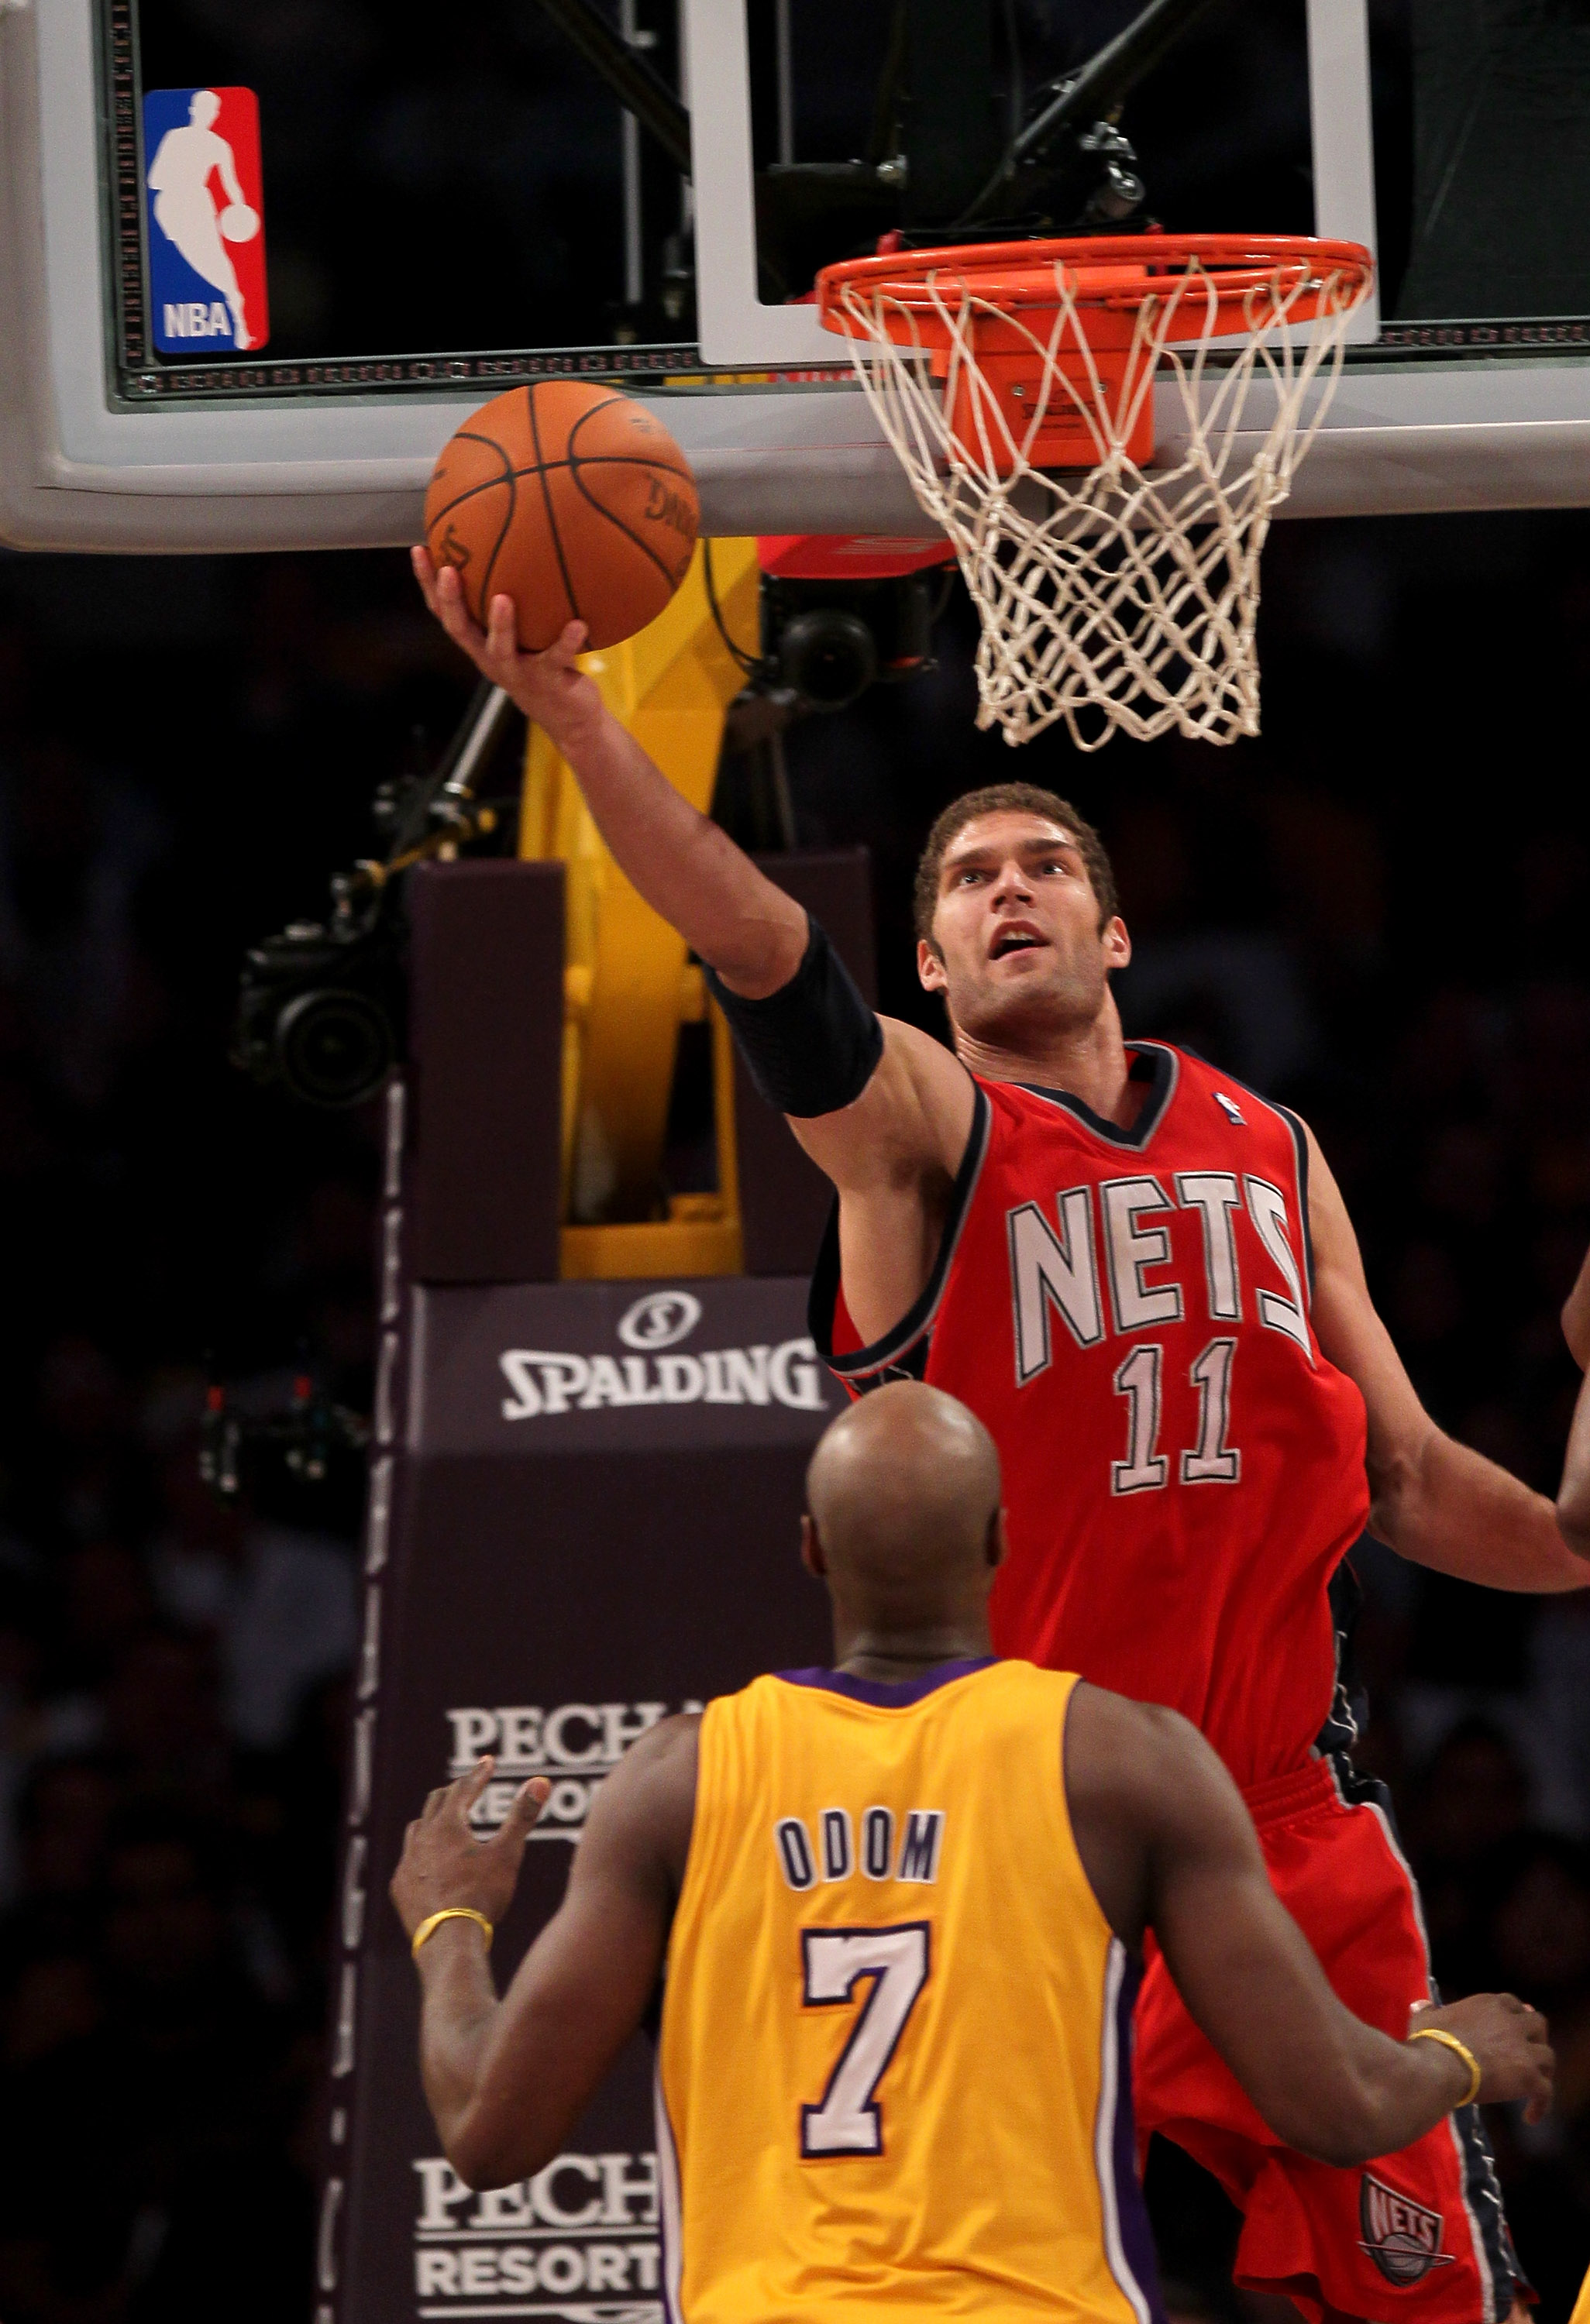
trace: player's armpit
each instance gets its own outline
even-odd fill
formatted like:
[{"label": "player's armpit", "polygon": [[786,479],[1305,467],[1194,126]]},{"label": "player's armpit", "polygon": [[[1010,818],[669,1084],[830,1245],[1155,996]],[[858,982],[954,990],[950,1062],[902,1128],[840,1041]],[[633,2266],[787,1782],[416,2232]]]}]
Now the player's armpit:
[{"label": "player's armpit", "polygon": [[1326,1359],[1353,1379],[1364,1397],[1367,1416],[1366,1468],[1372,1501],[1371,1526],[1376,1536],[1414,1563],[1490,1587],[1544,1594],[1585,1587],[1585,1551],[1559,1527],[1553,1503],[1494,1462],[1447,1436],[1425,1411],[1370,1294],[1358,1242],[1340,1192],[1311,1131],[1307,1131],[1309,1167],[1309,1219],[1315,1261],[1312,1313],[1317,1337]]},{"label": "player's armpit", "polygon": [[641,2025],[661,1972],[688,1849],[694,1804],[698,1717],[665,1720],[632,1748],[600,1789],[575,1855],[564,1902],[526,1954],[496,2012],[479,2066],[473,2098],[447,2140],[448,2158],[470,2186],[504,2185],[542,2168],[557,2153],[627,2039]]},{"label": "player's armpit", "polygon": [[883,1018],[883,1052],[867,1086],[852,1104],[829,1115],[790,1121],[798,1140],[834,1183],[839,1194],[839,1249],[846,1305],[864,1346],[872,1346],[895,1329],[924,1292],[938,1256],[957,1178],[973,1132],[977,1098],[972,1077],[948,1050],[916,1028]]},{"label": "player's armpit", "polygon": [[976,1090],[969,1073],[949,1049],[917,1027],[882,1016],[883,1054],[866,1086],[851,1103],[829,1114],[790,1120],[795,1137],[842,1194],[906,1186],[938,1173],[953,1178],[964,1154],[974,1120]]}]

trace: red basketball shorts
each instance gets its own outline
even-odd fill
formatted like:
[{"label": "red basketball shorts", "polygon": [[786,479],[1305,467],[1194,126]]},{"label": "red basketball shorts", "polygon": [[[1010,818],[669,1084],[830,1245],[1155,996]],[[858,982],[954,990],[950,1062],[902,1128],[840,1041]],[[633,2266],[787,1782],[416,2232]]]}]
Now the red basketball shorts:
[{"label": "red basketball shorts", "polygon": [[[1476,2109],[1463,2109],[1407,2149],[1357,2170],[1336,2169],[1290,2152],[1277,2140],[1185,2010],[1158,1955],[1151,1955],[1137,2008],[1136,2109],[1141,2137],[1160,2131],[1215,2175],[1244,2216],[1234,2276],[1241,2288],[1286,2294],[1313,2324],[1408,2318],[1420,2324],[1503,2324],[1522,2282]],[[1359,2017],[1400,2040],[1413,2004],[1433,1997],[1417,1891],[1398,1844],[1383,1786],[1355,1775],[1347,1760],[1331,1756],[1247,1794],[1276,1891],[1308,1936],[1336,1994]]]}]

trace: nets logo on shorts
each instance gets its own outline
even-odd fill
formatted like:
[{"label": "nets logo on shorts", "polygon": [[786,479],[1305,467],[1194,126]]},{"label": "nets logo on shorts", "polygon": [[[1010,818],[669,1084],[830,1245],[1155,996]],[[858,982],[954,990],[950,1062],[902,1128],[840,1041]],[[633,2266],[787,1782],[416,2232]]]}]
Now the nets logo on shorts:
[{"label": "nets logo on shorts", "polygon": [[165,354],[246,353],[264,346],[269,332],[258,105],[252,89],[235,87],[150,90],[143,98],[144,166],[152,326],[155,347]]},{"label": "nets logo on shorts", "polygon": [[1401,2286],[1417,2282],[1438,2265],[1452,2264],[1453,2255],[1441,2252],[1443,2221],[1440,2214],[1424,2208],[1364,2172],[1361,2180],[1360,2211],[1363,2247],[1387,2282]]}]

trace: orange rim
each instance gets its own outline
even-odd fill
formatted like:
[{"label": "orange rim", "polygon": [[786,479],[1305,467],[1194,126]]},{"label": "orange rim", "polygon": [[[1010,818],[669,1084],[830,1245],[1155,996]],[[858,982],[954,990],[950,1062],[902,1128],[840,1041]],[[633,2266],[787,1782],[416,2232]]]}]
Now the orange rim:
[{"label": "orange rim", "polygon": [[[888,254],[830,264],[816,279],[816,300],[822,323],[842,336],[853,329],[844,304],[846,291],[884,300],[920,317],[924,345],[949,335],[938,310],[948,289],[994,309],[1054,309],[1059,305],[1053,270],[1059,265],[1077,307],[1127,313],[1182,283],[1193,284],[1204,300],[1213,289],[1216,309],[1244,308],[1253,293],[1278,283],[1284,297],[1303,290],[1312,315],[1310,277],[1319,291],[1333,276],[1352,307],[1363,298],[1373,280],[1373,257],[1355,243],[1302,236],[1192,234],[1049,239]],[[1205,329],[1221,335],[1250,327],[1245,311],[1228,317],[1218,311]]]}]

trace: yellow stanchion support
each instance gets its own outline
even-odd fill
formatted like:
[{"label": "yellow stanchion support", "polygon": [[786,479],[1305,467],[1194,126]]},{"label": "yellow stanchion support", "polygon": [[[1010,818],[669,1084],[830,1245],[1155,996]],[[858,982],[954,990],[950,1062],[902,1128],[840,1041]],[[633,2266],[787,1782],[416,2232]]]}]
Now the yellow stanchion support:
[{"label": "yellow stanchion support", "polygon": [[[732,1056],[726,1032],[679,936],[646,904],[611,858],[565,760],[533,725],[527,748],[519,855],[564,861],[567,875],[567,965],[562,1102],[563,1207],[560,1268],[565,1278],[731,1273],[741,1267],[741,1232],[733,1130]],[[706,813],[715,786],[726,709],[744,680],[711,614],[700,545],[685,582],[663,613],[633,639],[581,659],[611,709],[685,798]],[[713,1020],[714,1094],[717,1125],[718,1193],[668,1197],[661,1170],[681,1022]],[[726,627],[744,652],[758,651],[758,573],[754,540],[713,541],[713,576]]]}]

